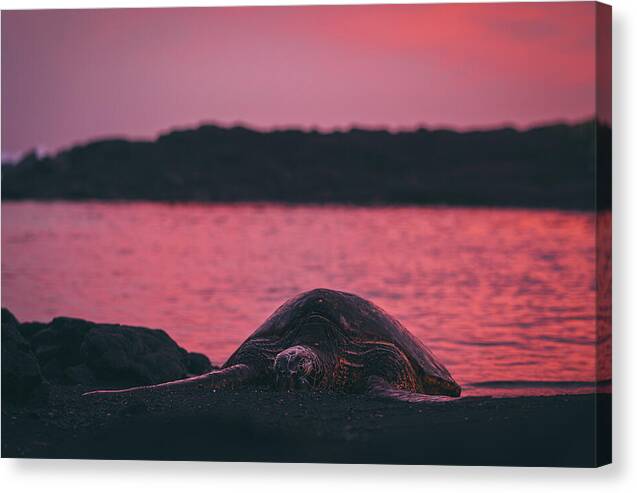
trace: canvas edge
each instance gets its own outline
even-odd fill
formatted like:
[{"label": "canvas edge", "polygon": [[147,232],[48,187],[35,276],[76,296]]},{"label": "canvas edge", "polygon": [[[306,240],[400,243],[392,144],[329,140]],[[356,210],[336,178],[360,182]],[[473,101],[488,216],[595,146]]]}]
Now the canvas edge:
[{"label": "canvas edge", "polygon": [[[601,345],[605,338],[610,338],[612,348],[612,114],[612,7],[606,4],[595,2],[595,137],[594,149],[595,183],[595,224],[596,246],[595,256],[596,294],[596,378],[598,382],[609,377],[600,373],[603,367],[612,368],[612,350],[600,354]],[[610,400],[600,393],[596,393],[595,400],[594,467],[600,467],[612,463],[612,394]]]}]

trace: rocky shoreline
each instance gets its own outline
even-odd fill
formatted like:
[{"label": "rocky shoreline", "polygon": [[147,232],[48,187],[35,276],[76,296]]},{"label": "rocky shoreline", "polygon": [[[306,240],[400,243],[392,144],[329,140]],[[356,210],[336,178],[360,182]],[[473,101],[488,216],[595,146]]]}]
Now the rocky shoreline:
[{"label": "rocky shoreline", "polygon": [[189,352],[182,348],[162,330],[111,324],[99,324],[75,318],[59,317],[48,323],[32,322],[20,323],[10,311],[2,308],[2,399],[22,401],[42,395],[50,385],[78,385],[95,388],[117,388],[158,383],[204,373],[213,369],[209,359],[203,354]]},{"label": "rocky shoreline", "polygon": [[5,309],[2,314],[2,457],[311,462],[556,466],[593,467],[610,462],[611,436],[597,431],[610,429],[611,394],[601,394],[506,398],[464,398],[447,402],[413,404],[384,400],[363,395],[305,392],[278,392],[257,388],[208,392],[183,388],[127,394],[81,396],[87,390],[154,383],[207,371],[212,367],[206,357],[180,348],[164,331],[95,323],[60,317],[47,324],[21,324]]}]

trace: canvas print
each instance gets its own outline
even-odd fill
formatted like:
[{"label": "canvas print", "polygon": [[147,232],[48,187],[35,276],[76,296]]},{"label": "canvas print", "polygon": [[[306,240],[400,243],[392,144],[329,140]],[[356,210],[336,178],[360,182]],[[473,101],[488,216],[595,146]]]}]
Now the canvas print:
[{"label": "canvas print", "polygon": [[2,457],[596,467],[611,462],[611,8],[598,2],[512,3],[2,11]]}]

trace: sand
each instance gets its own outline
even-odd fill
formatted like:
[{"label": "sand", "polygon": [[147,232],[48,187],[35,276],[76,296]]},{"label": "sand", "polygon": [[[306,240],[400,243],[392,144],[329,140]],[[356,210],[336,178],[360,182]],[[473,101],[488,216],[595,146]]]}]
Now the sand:
[{"label": "sand", "polygon": [[[82,386],[51,386],[48,399],[24,404],[2,402],[2,457],[11,457],[186,460],[371,463],[559,466],[590,467],[607,463],[610,458],[610,394],[504,398],[471,397],[440,403],[402,403],[356,395],[329,393],[286,393],[257,390],[204,392],[191,389],[176,389],[160,393],[146,391],[137,395],[81,396]],[[601,420],[598,430],[607,430],[596,439],[595,416]]]}]

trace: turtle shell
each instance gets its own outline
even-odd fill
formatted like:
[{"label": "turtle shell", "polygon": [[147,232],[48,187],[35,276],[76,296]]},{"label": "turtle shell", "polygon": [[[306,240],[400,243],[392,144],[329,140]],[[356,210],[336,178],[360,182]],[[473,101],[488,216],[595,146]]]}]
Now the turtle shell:
[{"label": "turtle shell", "polygon": [[348,339],[352,341],[387,342],[392,343],[404,353],[415,367],[420,369],[425,376],[435,377],[452,385],[457,385],[446,368],[421,341],[414,336],[397,320],[369,301],[354,294],[326,289],[314,289],[290,299],[275,311],[245,342],[255,338],[275,340],[287,339],[288,334],[310,317],[320,317],[328,320],[345,335],[345,345]]}]

